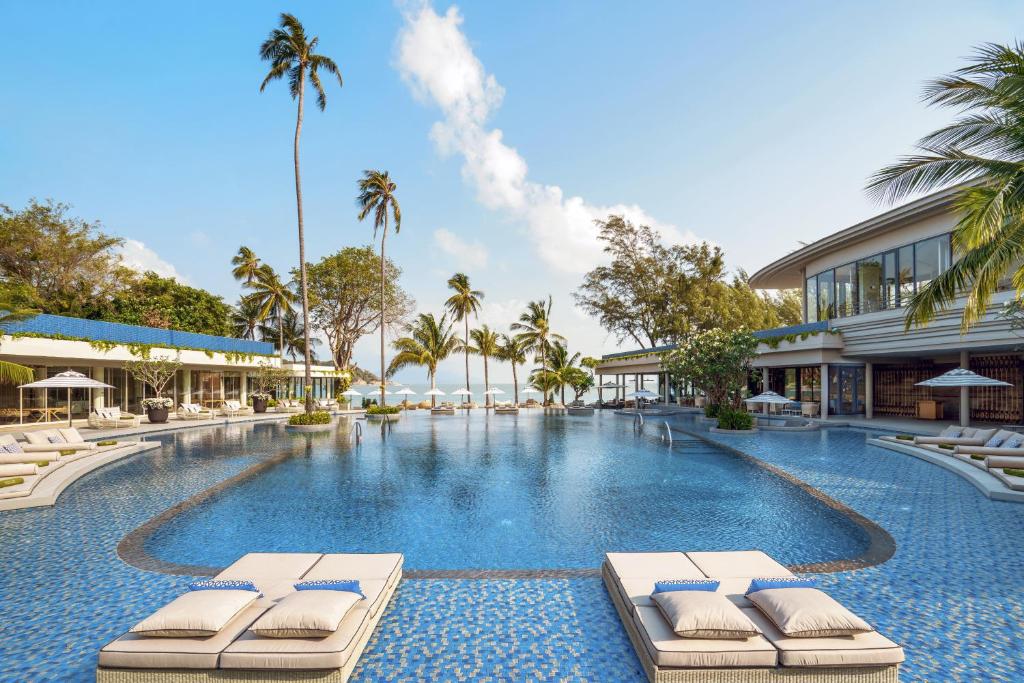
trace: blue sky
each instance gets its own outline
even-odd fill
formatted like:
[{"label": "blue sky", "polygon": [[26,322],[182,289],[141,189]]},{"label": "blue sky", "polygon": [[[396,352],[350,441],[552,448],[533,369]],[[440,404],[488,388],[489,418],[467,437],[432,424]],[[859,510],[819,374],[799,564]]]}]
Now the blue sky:
[{"label": "blue sky", "polygon": [[[615,342],[571,305],[570,293],[600,256],[588,222],[615,209],[655,224],[672,240],[709,239],[723,247],[730,267],[753,271],[792,249],[880,211],[861,191],[869,173],[907,151],[916,138],[950,119],[950,112],[925,109],[920,102],[921,83],[958,67],[976,43],[1015,41],[1024,22],[1024,6],[1011,2],[704,3],[524,2],[510,3],[126,3],[7,2],[0,6],[7,58],[0,74],[0,202],[21,207],[31,196],[69,201],[83,218],[102,220],[107,230],[130,240],[130,256],[234,300],[239,294],[227,262],[242,243],[283,271],[297,262],[291,153],[295,108],[282,83],[257,92],[266,68],[256,51],[282,10],[294,12],[343,70],[345,87],[329,86],[327,112],[308,110],[304,128],[302,165],[310,259],[371,239],[372,227],[356,221],[355,183],[363,168],[388,169],[398,182],[404,217],[402,233],[387,244],[421,310],[439,311],[449,274],[464,269],[486,294],[485,321],[503,330],[528,300],[554,295],[556,329],[587,355],[615,349]],[[372,339],[356,352],[360,366],[377,368]],[[444,366],[441,379],[458,381],[460,362]],[[399,378],[419,382],[422,372],[410,369]]]}]

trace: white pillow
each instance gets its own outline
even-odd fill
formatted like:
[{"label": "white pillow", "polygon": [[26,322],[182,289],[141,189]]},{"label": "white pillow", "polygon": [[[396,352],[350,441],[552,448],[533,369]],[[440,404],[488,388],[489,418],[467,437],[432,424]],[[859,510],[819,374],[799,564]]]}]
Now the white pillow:
[{"label": "white pillow", "polygon": [[704,591],[686,590],[654,593],[651,597],[675,633],[682,638],[717,639],[745,639],[761,634],[761,630],[734,604],[722,593]]},{"label": "white pillow", "polygon": [[121,412],[120,407],[112,407],[107,410],[108,416],[112,419],[119,419]]},{"label": "white pillow", "polygon": [[872,627],[825,593],[815,588],[781,588],[762,590],[747,594],[747,598],[787,637],[801,638],[848,636],[873,631]]},{"label": "white pillow", "polygon": [[72,427],[73,428],[62,428],[58,430],[59,432],[67,443],[72,443],[76,444],[85,442],[84,438],[80,434],[77,429]]},{"label": "white pillow", "polygon": [[321,638],[330,635],[336,631],[347,614],[362,598],[356,593],[346,591],[324,590],[302,590],[290,594],[257,620],[249,629],[260,637],[279,638]]},{"label": "white pillow", "polygon": [[28,431],[24,432],[25,439],[29,444],[40,445],[50,444],[48,437],[50,430],[43,430],[41,431]]},{"label": "white pillow", "polygon": [[259,597],[259,593],[247,590],[202,590],[185,593],[158,610],[149,617],[132,627],[129,632],[150,637],[206,637],[214,635],[230,622],[236,615],[247,607]]}]

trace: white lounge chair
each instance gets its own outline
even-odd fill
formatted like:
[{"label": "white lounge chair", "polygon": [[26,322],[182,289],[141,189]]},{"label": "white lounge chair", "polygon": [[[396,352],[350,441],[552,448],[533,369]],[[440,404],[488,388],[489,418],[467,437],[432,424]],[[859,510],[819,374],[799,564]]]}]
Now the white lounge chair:
[{"label": "white lounge chair", "polygon": [[220,410],[221,414],[230,417],[242,415],[250,415],[254,412],[252,408],[248,406],[243,406],[238,400],[226,400],[223,406]]},{"label": "white lounge chair", "polygon": [[138,427],[141,423],[141,417],[131,413],[121,411],[119,407],[113,407],[96,410],[90,413],[88,419],[88,426],[95,429],[116,428],[131,428]]},{"label": "white lounge chair", "polygon": [[177,412],[178,419],[187,420],[192,420],[211,419],[215,416],[212,410],[202,407],[197,404],[185,403],[179,405]]}]

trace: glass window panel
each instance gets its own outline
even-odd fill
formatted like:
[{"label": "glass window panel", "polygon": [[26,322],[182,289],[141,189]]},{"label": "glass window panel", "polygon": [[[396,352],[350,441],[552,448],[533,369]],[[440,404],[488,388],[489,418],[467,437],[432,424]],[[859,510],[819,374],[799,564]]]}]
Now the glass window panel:
[{"label": "glass window panel", "polygon": [[817,276],[818,306],[818,313],[817,317],[819,321],[824,321],[835,317],[833,293],[834,276],[833,271],[827,271]]},{"label": "glass window panel", "polygon": [[895,308],[899,306],[898,293],[897,266],[896,251],[891,251],[884,254],[884,298],[883,302],[885,308]]},{"label": "glass window panel", "polygon": [[810,323],[817,322],[818,318],[818,307],[817,302],[818,298],[817,291],[817,281],[816,277],[811,277],[806,279],[805,299],[806,322]]},{"label": "glass window panel", "polygon": [[921,241],[914,245],[915,281],[917,291],[919,291],[941,273],[948,269],[950,256],[949,235],[947,234]]},{"label": "glass window panel", "polygon": [[898,276],[899,294],[900,300],[899,305],[907,305],[909,299],[914,293],[914,245],[909,245],[898,249]]},{"label": "glass window panel", "polygon": [[859,261],[857,265],[858,275],[858,312],[862,314],[874,312],[883,309],[883,260],[881,254]]},{"label": "glass window panel", "polygon": [[856,265],[852,263],[835,268],[835,317],[846,317],[855,314],[856,290]]}]

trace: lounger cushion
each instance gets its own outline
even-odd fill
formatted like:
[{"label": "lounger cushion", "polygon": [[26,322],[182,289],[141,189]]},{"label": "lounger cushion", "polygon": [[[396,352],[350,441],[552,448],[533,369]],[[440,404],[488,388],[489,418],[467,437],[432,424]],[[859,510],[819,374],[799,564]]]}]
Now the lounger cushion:
[{"label": "lounger cushion", "polygon": [[984,462],[988,468],[1009,468],[1024,469],[1024,455],[1020,456],[1000,455],[989,455]]},{"label": "lounger cushion", "polygon": [[56,429],[47,429],[35,431],[26,431],[24,435],[27,442],[34,445],[49,445],[66,442]]},{"label": "lounger cushion", "polygon": [[0,464],[0,478],[19,477],[38,474],[38,466],[33,463],[22,463],[20,464]]},{"label": "lounger cushion", "polygon": [[1024,448],[997,447],[975,446],[966,446],[958,445],[953,449],[953,453],[957,455],[980,455],[999,456],[1024,457]]},{"label": "lounger cushion", "polygon": [[746,593],[748,594],[767,589],[794,588],[813,588],[817,586],[817,579],[810,577],[778,577],[772,578],[760,577],[756,577],[752,579]]},{"label": "lounger cushion", "polygon": [[690,552],[686,555],[708,577],[717,579],[741,577],[793,577],[792,573],[782,565],[761,551],[729,551],[725,552]]},{"label": "lounger cushion", "polygon": [[724,595],[712,592],[700,591],[674,591],[652,594],[652,599],[674,632],[679,636],[685,638],[718,639],[744,639],[760,634],[760,630]]},{"label": "lounger cushion", "polygon": [[984,446],[990,448],[999,448],[1007,441],[1017,436],[1016,432],[1012,432],[1005,430],[999,430],[985,442]]},{"label": "lounger cushion", "polygon": [[651,582],[646,593],[651,593],[655,581],[669,577],[677,579],[702,579],[708,577],[682,552],[617,553],[606,553],[606,561],[618,579],[647,579]]},{"label": "lounger cushion", "polygon": [[68,444],[78,444],[85,443],[85,440],[75,427],[68,428],[62,428],[58,430],[61,435]]},{"label": "lounger cushion", "polygon": [[785,635],[792,638],[811,638],[846,636],[873,631],[872,627],[825,593],[815,588],[782,588],[761,590],[747,595],[748,599]]},{"label": "lounger cushion", "polygon": [[722,667],[771,667],[777,664],[777,651],[763,636],[759,635],[743,640],[681,638],[674,633],[666,620],[656,607],[639,606],[634,609],[634,622],[651,657],[659,667],[715,668]]},{"label": "lounger cushion", "polygon": [[953,425],[949,425],[940,432],[939,436],[955,438],[959,438],[963,433],[964,429],[965,428]]},{"label": "lounger cushion", "polygon": [[279,638],[323,638],[337,631],[343,619],[353,607],[363,599],[359,594],[345,591],[297,591],[285,597],[251,626],[251,631],[260,637]]},{"label": "lounger cushion", "polygon": [[385,580],[392,576],[401,565],[403,557],[398,553],[336,553],[324,555],[302,578],[307,581],[312,580],[322,580],[343,578],[358,579],[376,579]]},{"label": "lounger cushion", "polygon": [[875,631],[843,637],[821,638],[793,638],[785,636],[756,608],[744,608],[745,615],[760,628],[770,643],[778,649],[779,665],[791,667],[857,667],[894,665],[903,662],[905,655],[902,647]]},{"label": "lounger cushion", "polygon": [[306,573],[323,555],[316,553],[248,553],[216,575],[215,579],[247,579],[255,581],[259,579],[302,579]]},{"label": "lounger cushion", "polygon": [[49,451],[38,453],[27,453],[11,454],[0,451],[0,464],[20,464],[42,462],[56,463],[62,458],[57,451]]},{"label": "lounger cushion", "polygon": [[180,596],[160,609],[130,629],[131,633],[152,637],[171,638],[206,637],[212,636],[222,629],[237,615],[256,600],[259,595],[255,592],[243,590],[210,590],[206,591],[191,591]]}]

